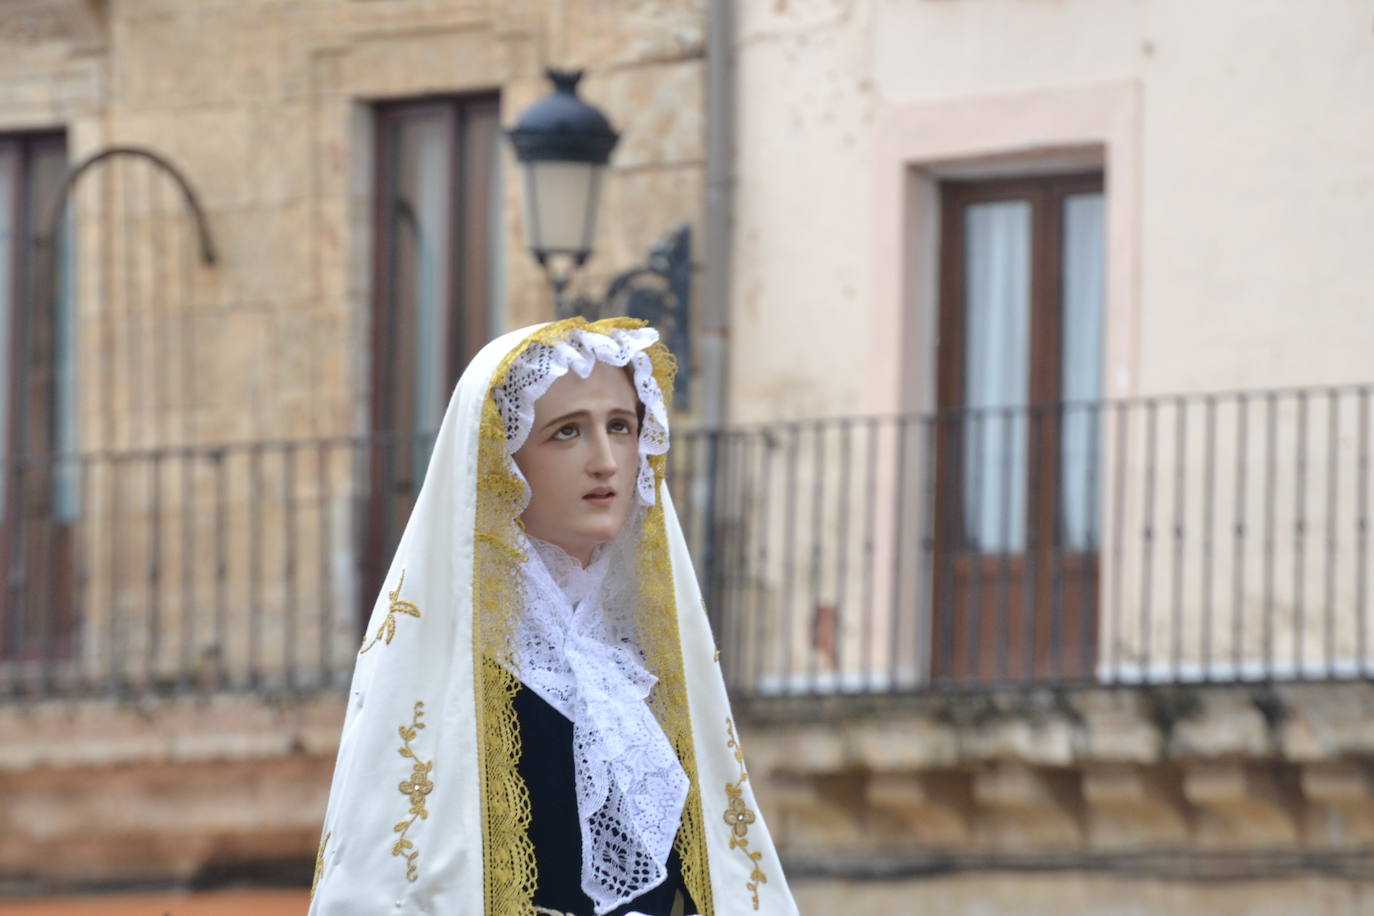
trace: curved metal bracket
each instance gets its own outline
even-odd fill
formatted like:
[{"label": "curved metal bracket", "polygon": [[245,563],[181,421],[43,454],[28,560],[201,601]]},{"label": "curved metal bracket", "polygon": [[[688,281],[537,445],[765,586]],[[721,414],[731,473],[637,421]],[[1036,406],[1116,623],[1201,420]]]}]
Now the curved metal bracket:
[{"label": "curved metal bracket", "polygon": [[591,320],[620,314],[646,320],[658,330],[664,342],[678,359],[678,370],[674,387],[675,406],[688,407],[690,353],[691,227],[684,223],[650,247],[647,264],[624,271],[612,278],[599,302],[583,296],[567,297],[563,295],[563,284],[555,283],[555,304],[559,319],[581,314]]},{"label": "curved metal bracket", "polygon": [[116,146],[106,148],[89,156],[77,165],[69,169],[57,191],[46,215],[43,234],[35,241],[40,247],[50,245],[55,236],[71,190],[82,175],[91,168],[104,160],[120,156],[129,156],[149,160],[169,175],[175,181],[195,222],[202,260],[207,266],[216,263],[216,252],[204,213],[193,188],[179,169],[163,156],[146,148],[131,146]]}]

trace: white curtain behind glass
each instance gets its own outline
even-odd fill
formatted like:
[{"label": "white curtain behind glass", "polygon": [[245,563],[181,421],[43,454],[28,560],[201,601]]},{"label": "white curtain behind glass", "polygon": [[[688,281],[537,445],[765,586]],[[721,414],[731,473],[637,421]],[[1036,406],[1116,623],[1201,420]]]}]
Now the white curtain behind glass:
[{"label": "white curtain behind glass", "polygon": [[[398,247],[411,255],[398,260],[397,269],[408,275],[398,278],[399,289],[408,290],[412,298],[411,346],[415,357],[410,365],[398,365],[397,372],[410,372],[414,402],[410,407],[411,427],[403,432],[408,435],[436,433],[448,395],[444,371],[449,333],[444,277],[446,265],[443,255],[451,246],[447,204],[452,200],[449,130],[446,119],[432,116],[405,119],[398,127],[396,175],[398,202]],[[404,450],[411,458],[412,480],[422,480],[429,459],[428,441],[416,437],[413,448]]]},{"label": "white curtain behind glass", "polygon": [[1028,389],[1031,208],[1027,201],[1001,201],[970,205],[965,212],[965,354],[963,454],[962,469],[965,530],[969,546],[984,552],[1018,552],[1024,550],[1026,531],[1026,411]]},{"label": "white curtain behind glass", "polygon": [[1062,398],[1066,403],[1061,433],[1060,508],[1064,548],[1078,551],[1095,549],[1099,542],[1099,449],[1100,409],[1094,405],[1101,398],[1104,274],[1104,201],[1102,193],[1076,194],[1065,198],[1063,217],[1063,311]]},{"label": "white curtain behind glass", "polygon": [[[2,433],[8,429],[8,393],[10,342],[9,338],[10,318],[13,312],[12,294],[13,270],[11,259],[17,228],[14,224],[15,202],[18,191],[16,184],[18,173],[18,151],[13,148],[0,149],[0,453],[8,451],[8,437]],[[6,487],[0,485],[0,516],[3,516]]]},{"label": "white curtain behind glass", "polygon": [[505,134],[499,129],[491,132],[492,145],[487,218],[487,275],[489,279],[488,320],[487,324],[493,338],[504,328],[505,316],[505,236],[503,220]]},{"label": "white curtain behind glass", "polygon": [[407,120],[402,129],[401,148],[412,160],[400,164],[403,173],[409,171],[406,191],[415,216],[415,350],[414,383],[416,395],[415,416],[417,431],[437,431],[448,393],[443,372],[449,330],[443,294],[442,262],[439,253],[449,251],[449,225],[445,218],[447,202],[452,198],[449,188],[450,162],[446,122],[439,118]]},{"label": "white curtain behind glass", "polygon": [[[54,250],[58,261],[54,266],[56,287],[51,305],[54,336],[52,346],[53,374],[51,452],[70,457],[56,465],[53,483],[53,514],[58,520],[70,522],[79,518],[81,509],[80,473],[77,462],[71,459],[79,449],[77,405],[78,381],[77,345],[78,324],[75,308],[74,275],[76,233],[72,218],[72,208],[68,205],[56,230],[59,238]],[[45,232],[47,227],[38,221],[46,220],[51,200],[64,177],[68,166],[65,146],[48,145],[35,151],[29,168],[33,179],[35,233]],[[35,309],[47,308],[49,303],[32,303]]]},{"label": "white curtain behind glass", "polygon": [[[74,245],[76,236],[68,207],[58,231],[63,240],[57,247],[58,254],[55,326],[54,357],[55,434],[54,451],[59,455],[74,456],[79,448],[77,420],[77,377],[76,340],[77,326],[73,288]],[[59,465],[54,484],[54,513],[59,520],[72,521],[79,517],[81,499],[79,465],[75,460],[66,460]]]}]

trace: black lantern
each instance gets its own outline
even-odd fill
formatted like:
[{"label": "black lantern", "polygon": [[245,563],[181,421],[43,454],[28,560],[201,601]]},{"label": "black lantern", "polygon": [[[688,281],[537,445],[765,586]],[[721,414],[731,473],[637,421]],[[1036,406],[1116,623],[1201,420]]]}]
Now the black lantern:
[{"label": "black lantern", "polygon": [[[522,177],[527,244],[540,264],[548,268],[552,256],[567,256],[577,268],[584,264],[592,252],[601,187],[606,165],[619,138],[604,115],[575,94],[583,72],[547,71],[555,91],[531,106],[508,133],[515,150]],[[568,276],[550,273],[557,291],[560,295]]]}]

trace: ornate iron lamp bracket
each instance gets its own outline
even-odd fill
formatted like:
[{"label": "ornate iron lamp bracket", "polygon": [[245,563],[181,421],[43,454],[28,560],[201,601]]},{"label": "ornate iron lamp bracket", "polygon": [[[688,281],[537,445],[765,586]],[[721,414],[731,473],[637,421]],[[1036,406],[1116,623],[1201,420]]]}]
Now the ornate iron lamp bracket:
[{"label": "ornate iron lamp bracket", "polygon": [[650,247],[647,264],[624,271],[611,280],[599,301],[581,295],[567,296],[562,289],[562,284],[555,284],[555,303],[559,319],[581,314],[591,320],[620,315],[646,320],[658,330],[664,342],[677,357],[679,367],[674,388],[674,402],[677,407],[688,407],[690,352],[691,235],[688,224],[682,224]]}]

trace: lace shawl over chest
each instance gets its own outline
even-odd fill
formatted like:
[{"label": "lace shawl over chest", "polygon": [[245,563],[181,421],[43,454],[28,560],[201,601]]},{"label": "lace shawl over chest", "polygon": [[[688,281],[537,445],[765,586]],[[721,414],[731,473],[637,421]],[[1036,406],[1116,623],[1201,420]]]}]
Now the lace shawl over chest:
[{"label": "lace shawl over chest", "polygon": [[583,853],[581,883],[599,913],[608,911],[659,884],[667,875],[666,862],[678,829],[689,780],[668,740],[645,700],[657,679],[647,669],[637,643],[632,617],[634,584],[620,543],[603,546],[586,569],[556,546],[529,537],[525,614],[516,629],[516,674],[524,684],[570,720],[573,726],[574,780]]}]

